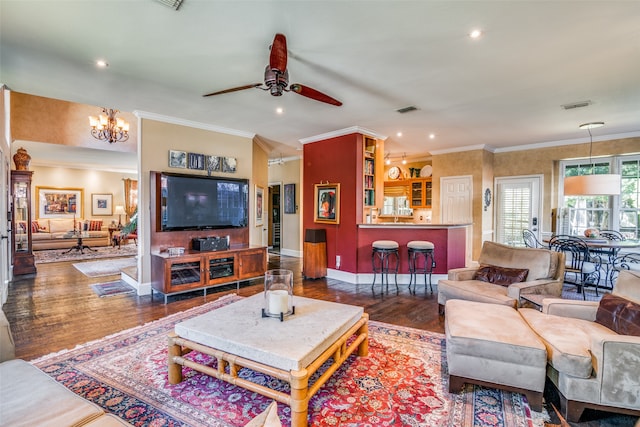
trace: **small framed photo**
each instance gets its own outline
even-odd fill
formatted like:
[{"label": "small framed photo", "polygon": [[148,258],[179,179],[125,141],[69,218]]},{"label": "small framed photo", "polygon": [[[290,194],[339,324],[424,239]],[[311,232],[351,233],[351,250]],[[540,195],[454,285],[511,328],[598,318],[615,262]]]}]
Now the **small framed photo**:
[{"label": "small framed photo", "polygon": [[339,182],[332,184],[315,184],[314,211],[314,222],[319,223],[339,224],[340,186]]},{"label": "small framed photo", "polygon": [[191,169],[200,170],[204,170],[205,168],[205,157],[203,154],[193,153],[188,153],[188,168]]},{"label": "small framed photo", "polygon": [[113,195],[106,193],[91,193],[92,208],[91,212],[92,216],[113,216]]},{"label": "small framed photo", "polygon": [[187,154],[185,151],[169,150],[169,167],[178,168],[187,168]]},{"label": "small framed photo", "polygon": [[225,157],[223,158],[222,167],[222,172],[232,173],[236,173],[237,162],[236,158],[232,157]]},{"label": "small framed photo", "polygon": [[213,156],[209,155],[210,156],[206,156],[205,162],[206,166],[206,169],[209,173],[214,172],[220,172],[221,170],[221,157],[217,156]]},{"label": "small framed photo", "polygon": [[263,225],[264,205],[264,188],[256,185],[255,188],[255,226],[258,227]]},{"label": "small framed photo", "polygon": [[284,184],[284,214],[296,214],[295,189],[295,183],[290,184]]}]

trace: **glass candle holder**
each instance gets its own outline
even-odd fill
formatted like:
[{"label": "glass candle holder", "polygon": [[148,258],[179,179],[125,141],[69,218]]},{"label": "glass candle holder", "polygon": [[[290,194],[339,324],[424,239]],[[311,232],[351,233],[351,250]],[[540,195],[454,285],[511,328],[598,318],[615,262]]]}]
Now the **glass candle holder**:
[{"label": "glass candle holder", "polygon": [[289,270],[279,270],[269,270],[265,272],[264,307],[262,310],[262,317],[276,317],[283,321],[285,316],[293,315],[296,309],[293,305],[293,272]]}]

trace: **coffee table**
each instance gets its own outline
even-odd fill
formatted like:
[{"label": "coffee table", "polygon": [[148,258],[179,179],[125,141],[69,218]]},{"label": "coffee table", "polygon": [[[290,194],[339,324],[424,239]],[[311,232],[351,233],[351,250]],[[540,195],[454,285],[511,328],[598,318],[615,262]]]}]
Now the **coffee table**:
[{"label": "coffee table", "polygon": [[60,236],[60,238],[67,239],[76,239],[76,245],[73,246],[66,251],[62,252],[64,254],[68,253],[74,250],[79,251],[84,255],[84,248],[92,251],[96,251],[96,250],[83,243],[83,238],[90,237],[88,233],[80,232],[73,232],[75,233],[70,233],[66,235]]},{"label": "coffee table", "polygon": [[[359,356],[368,356],[368,314],[360,307],[294,296],[295,315],[286,317],[283,322],[276,318],[262,318],[261,311],[264,304],[264,297],[261,293],[176,324],[174,333],[169,336],[168,376],[171,384],[182,382],[182,365],[276,400],[291,407],[292,427],[307,427],[308,401],[355,350]],[[247,368],[273,377],[288,382],[291,390],[290,395],[237,376],[240,368]],[[217,369],[184,358],[183,355],[194,350],[217,358]],[[334,362],[310,385],[310,377],[331,357]],[[346,342],[355,335],[353,340]]]}]

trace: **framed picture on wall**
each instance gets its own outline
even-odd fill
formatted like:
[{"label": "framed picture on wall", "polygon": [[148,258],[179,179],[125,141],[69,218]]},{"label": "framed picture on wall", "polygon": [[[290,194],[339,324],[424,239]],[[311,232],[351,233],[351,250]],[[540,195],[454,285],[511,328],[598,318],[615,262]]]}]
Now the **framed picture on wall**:
[{"label": "framed picture on wall", "polygon": [[188,153],[188,169],[204,170],[205,168],[205,157],[203,154],[193,153]]},{"label": "framed picture on wall", "polygon": [[106,193],[92,193],[91,196],[92,203],[91,216],[113,216],[113,195]]},{"label": "framed picture on wall", "polygon": [[339,183],[328,184],[315,184],[314,211],[314,222],[319,223],[326,223],[339,224],[340,187]]},{"label": "framed picture on wall", "polygon": [[255,226],[257,227],[263,225],[264,205],[264,188],[256,185],[255,188]]},{"label": "framed picture on wall", "polygon": [[83,189],[79,188],[53,188],[37,186],[36,189],[36,207],[38,218],[62,218],[66,217],[71,218],[75,217],[82,218],[83,214]]},{"label": "framed picture on wall", "polygon": [[295,189],[295,183],[291,184],[284,184],[284,214],[296,214]]},{"label": "framed picture on wall", "polygon": [[222,163],[222,172],[233,173],[235,173],[237,168],[237,159],[234,157],[224,157]]},{"label": "framed picture on wall", "polygon": [[169,150],[169,167],[178,168],[187,168],[187,153],[184,151],[173,150]]}]

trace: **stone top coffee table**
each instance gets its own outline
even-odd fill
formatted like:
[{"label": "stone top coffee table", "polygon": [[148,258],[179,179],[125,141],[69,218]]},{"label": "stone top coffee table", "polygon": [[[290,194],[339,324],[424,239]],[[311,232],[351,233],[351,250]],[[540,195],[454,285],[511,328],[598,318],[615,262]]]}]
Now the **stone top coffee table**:
[{"label": "stone top coffee table", "polygon": [[[368,315],[360,307],[294,296],[295,314],[285,318],[283,322],[276,318],[262,318],[261,310],[264,305],[264,297],[261,293],[177,324],[169,339],[169,383],[176,384],[182,380],[182,365],[274,399],[290,406],[293,427],[307,426],[308,401],[341,365],[356,349],[359,356],[366,356],[368,352]],[[283,393],[238,377],[238,371],[242,366],[288,382],[291,387],[291,394]],[[216,357],[218,363],[215,369],[181,357],[192,349]],[[309,379],[330,357],[334,361],[313,384],[309,385]],[[355,339],[347,345],[347,340],[355,334]]]}]

